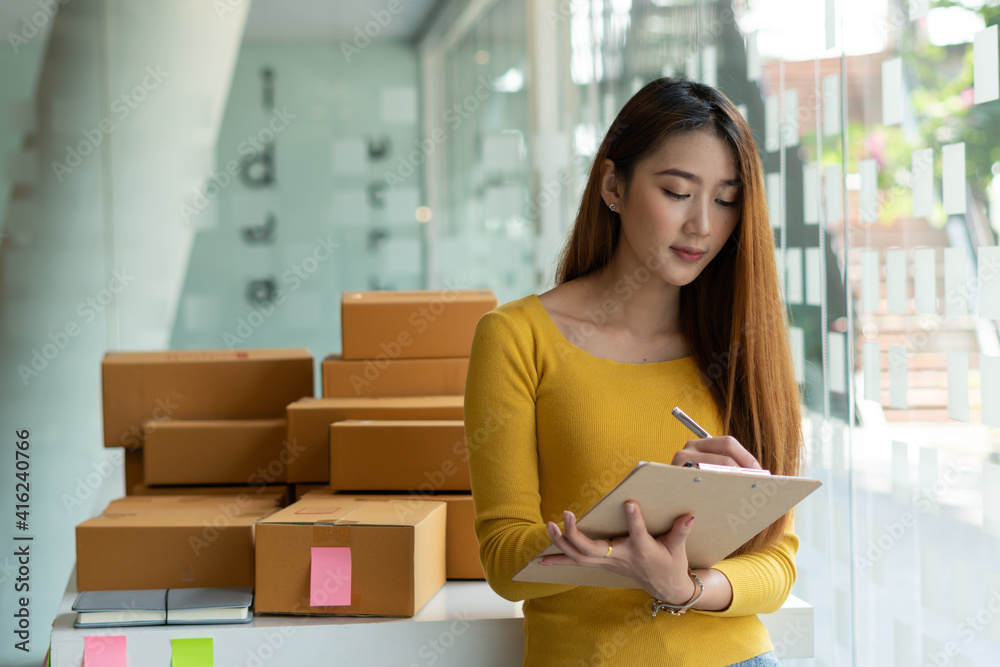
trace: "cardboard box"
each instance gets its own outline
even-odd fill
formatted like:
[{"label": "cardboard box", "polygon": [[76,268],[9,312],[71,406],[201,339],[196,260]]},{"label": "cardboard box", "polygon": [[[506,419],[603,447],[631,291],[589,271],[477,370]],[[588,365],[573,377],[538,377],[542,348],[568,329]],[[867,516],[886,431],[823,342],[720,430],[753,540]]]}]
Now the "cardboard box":
[{"label": "cardboard box", "polygon": [[130,489],[136,486],[144,483],[144,466],[143,451],[140,449],[126,449],[124,452],[124,462],[123,466],[124,470],[125,492],[127,495],[131,493]]},{"label": "cardboard box", "polygon": [[380,359],[346,360],[337,355],[330,355],[322,362],[322,389],[324,397],[455,395],[464,395],[469,357],[429,359]]},{"label": "cardboard box", "polygon": [[472,491],[465,442],[464,424],[463,420],[380,420],[376,421],[346,420],[332,423],[330,427],[330,487],[336,491],[418,491],[424,493],[444,491]]},{"label": "cardboard box", "polygon": [[342,347],[344,359],[364,359],[383,360],[469,356],[476,325],[481,316],[498,306],[497,298],[491,289],[478,290],[439,290],[344,292],[342,296]]},{"label": "cardboard box", "polygon": [[288,405],[286,413],[287,423],[288,481],[295,483],[329,483],[330,460],[329,455],[329,427],[332,422],[348,419],[464,419],[464,396],[453,396],[320,398],[304,399]]},{"label": "cardboard box", "polygon": [[[256,538],[257,573],[254,611],[262,613],[338,615],[413,616],[445,582],[446,505],[438,502],[425,502],[412,509],[401,500],[361,501],[340,496],[324,495],[314,497],[310,495],[258,523]],[[313,561],[320,555],[313,547],[349,549],[338,554],[349,559],[349,577],[342,570],[334,570],[330,576],[312,570]],[[313,588],[338,593],[347,604],[315,604],[311,595]]]},{"label": "cardboard box", "polygon": [[129,490],[129,496],[170,496],[217,495],[244,496],[250,498],[264,498],[274,500],[280,508],[292,502],[294,497],[290,485],[260,486],[149,486],[145,484],[137,484]]},{"label": "cardboard box", "polygon": [[254,524],[275,510],[277,505],[274,499],[233,496],[131,496],[111,502],[101,515],[83,522],[76,527],[77,585],[79,591],[232,586],[254,586]]},{"label": "cardboard box", "polygon": [[323,493],[329,495],[331,492],[329,484],[319,483],[316,484],[302,483],[289,485],[293,502],[299,500],[306,495],[310,493]]},{"label": "cardboard box", "polygon": [[140,447],[142,443],[142,423],[148,420],[160,421],[182,419],[244,419],[283,418],[286,405],[303,397],[313,396],[313,359],[307,348],[278,349],[181,351],[139,353],[127,352],[108,352],[102,363],[103,410],[105,447]]},{"label": "cardboard box", "polygon": [[143,426],[145,440],[143,451],[145,483],[149,485],[237,484],[247,485],[284,483],[287,477],[286,452],[284,445],[286,422],[283,418],[264,420],[182,420],[162,422],[146,421]]},{"label": "cardboard box", "polygon": [[[475,510],[471,494],[447,493],[433,495],[415,494],[355,494],[344,492],[339,495],[354,499],[373,500],[387,500],[392,499],[406,501],[406,508],[412,508],[414,503],[430,501],[441,501],[447,504],[446,542],[446,579],[486,579],[479,556],[479,545],[474,526],[475,520]],[[330,491],[314,490],[303,495],[308,498],[318,495],[330,495]]]}]

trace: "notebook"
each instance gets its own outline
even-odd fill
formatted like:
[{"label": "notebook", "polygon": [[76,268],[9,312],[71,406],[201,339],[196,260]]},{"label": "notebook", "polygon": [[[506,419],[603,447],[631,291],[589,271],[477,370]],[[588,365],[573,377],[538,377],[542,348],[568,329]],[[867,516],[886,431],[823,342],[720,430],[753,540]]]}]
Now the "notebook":
[{"label": "notebook", "polygon": [[98,627],[121,626],[158,625],[165,623],[167,612],[166,601],[167,589],[142,589],[140,590],[96,591],[80,592],[71,608],[78,613],[74,627]]},{"label": "notebook", "polygon": [[253,587],[222,587],[210,588],[167,589],[167,624],[197,624],[242,623],[249,622],[252,618],[252,612],[249,608],[252,602],[253,594]]},{"label": "notebook", "polygon": [[252,619],[251,607],[253,596],[253,587],[221,587],[215,588],[157,589],[81,592],[71,608],[78,613],[73,627],[98,627],[183,624],[247,623]]},{"label": "notebook", "polygon": [[[594,539],[618,538],[628,534],[624,504],[626,500],[634,500],[639,504],[649,532],[655,536],[667,532],[679,516],[689,513],[696,518],[687,540],[687,552],[690,568],[710,568],[750,540],[820,486],[820,481],[802,477],[771,475],[765,471],[703,464],[699,467],[685,467],[659,463],[641,462],[577,521],[578,526],[585,535]],[[641,588],[640,584],[628,577],[597,568],[571,565],[543,566],[537,564],[544,556],[562,553],[554,544],[539,553],[512,578],[517,581],[627,588]]]}]

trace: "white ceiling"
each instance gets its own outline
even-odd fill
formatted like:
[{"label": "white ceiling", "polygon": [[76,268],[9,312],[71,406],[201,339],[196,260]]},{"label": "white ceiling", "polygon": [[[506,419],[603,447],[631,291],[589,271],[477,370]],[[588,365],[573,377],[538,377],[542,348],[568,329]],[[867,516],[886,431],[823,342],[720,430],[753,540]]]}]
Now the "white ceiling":
[{"label": "white ceiling", "polygon": [[376,21],[373,11],[382,17],[389,15],[384,27],[379,26],[378,38],[408,39],[421,27],[437,0],[398,0],[403,10],[396,14],[389,14],[387,10],[388,0],[252,0],[244,38],[250,40],[320,40],[354,38],[356,26],[364,30],[367,23]]}]

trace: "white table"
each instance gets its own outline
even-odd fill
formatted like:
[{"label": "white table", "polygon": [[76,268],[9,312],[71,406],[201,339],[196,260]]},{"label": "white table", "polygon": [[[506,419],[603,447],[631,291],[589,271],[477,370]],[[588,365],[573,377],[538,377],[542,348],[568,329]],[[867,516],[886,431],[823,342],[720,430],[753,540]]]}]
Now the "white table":
[{"label": "white table", "polygon": [[[76,629],[72,625],[76,616],[71,607],[76,595],[75,578],[70,581],[53,627],[51,667],[82,667],[84,635],[126,634],[129,667],[170,667],[170,639],[212,636],[216,667],[294,667],[342,665],[373,667],[475,666],[480,667],[509,667],[521,664],[523,644],[521,603],[503,600],[482,581],[450,581],[412,618],[370,618],[255,615],[251,623],[234,625],[164,626]],[[813,608],[793,595],[777,613],[762,616],[781,657],[794,658],[813,656]]]}]

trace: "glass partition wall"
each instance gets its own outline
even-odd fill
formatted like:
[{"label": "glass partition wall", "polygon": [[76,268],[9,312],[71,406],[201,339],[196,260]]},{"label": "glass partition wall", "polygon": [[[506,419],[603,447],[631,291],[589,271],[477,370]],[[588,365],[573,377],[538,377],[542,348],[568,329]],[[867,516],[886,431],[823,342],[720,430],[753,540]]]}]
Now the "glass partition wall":
[{"label": "glass partition wall", "polygon": [[[990,665],[1000,644],[1000,469],[997,456],[1000,419],[1000,296],[997,241],[1000,162],[996,8],[982,2],[803,0],[584,0],[451,3],[420,45],[425,112],[452,106],[486,76],[508,78],[516,60],[521,91],[490,95],[479,117],[457,129],[428,164],[428,198],[445,206],[447,222],[430,230],[428,275],[438,283],[473,263],[480,283],[497,289],[501,302],[553,286],[555,259],[573,219],[595,150],[624,100],[653,77],[683,75],[717,86],[740,107],[755,134],[766,174],[768,203],[790,323],[789,335],[804,408],[805,473],[825,483],[796,510],[796,529],[801,539],[795,594],[816,607],[813,665]],[[505,225],[493,218],[500,154],[506,156]],[[771,640],[787,654],[806,634],[793,629]],[[526,240],[512,253],[491,252],[512,242],[514,229]],[[526,31],[509,31],[511,21],[527,16]],[[490,151],[504,135],[507,152]]]}]

